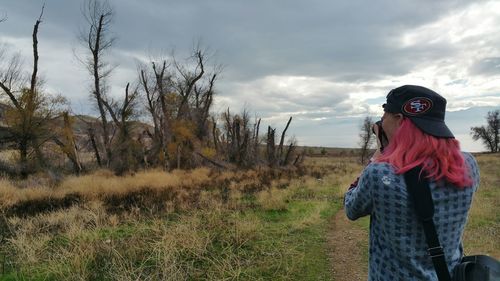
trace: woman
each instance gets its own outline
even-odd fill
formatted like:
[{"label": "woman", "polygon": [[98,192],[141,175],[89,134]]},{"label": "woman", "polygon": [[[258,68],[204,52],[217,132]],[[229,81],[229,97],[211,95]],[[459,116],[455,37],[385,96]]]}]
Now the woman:
[{"label": "woman", "polygon": [[[420,164],[430,181],[430,187],[435,208],[434,219],[439,239],[444,250],[445,258],[450,271],[458,264],[463,254],[461,241],[473,195],[479,184],[479,173],[476,161],[471,154],[460,152],[459,144],[444,122],[446,100],[432,90],[420,86],[406,85],[389,91],[382,119],[382,128],[387,136],[388,144],[382,153],[377,149],[372,162],[363,171],[357,183],[351,185],[344,198],[345,211],[349,219],[353,220],[370,214],[370,243],[369,280],[437,280],[436,273],[428,253],[424,232],[407,192],[403,173]],[[374,130],[377,134],[379,129],[375,124]]]}]

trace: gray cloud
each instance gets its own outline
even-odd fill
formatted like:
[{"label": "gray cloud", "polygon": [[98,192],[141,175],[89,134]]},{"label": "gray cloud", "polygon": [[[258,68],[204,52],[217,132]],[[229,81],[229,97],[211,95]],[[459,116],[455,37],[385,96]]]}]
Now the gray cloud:
[{"label": "gray cloud", "polygon": [[[217,50],[221,60],[232,70],[226,75],[232,79],[248,80],[279,72],[284,75],[334,76],[340,79],[376,79],[380,74],[392,75],[411,70],[417,58],[433,59],[432,54],[449,52],[449,50],[426,52],[417,48],[401,48],[394,44],[394,38],[399,36],[407,29],[435,20],[440,16],[468,5],[468,1],[426,1],[425,5],[420,1],[388,1],[367,2],[362,5],[356,2],[300,1],[220,1],[139,1],[124,0],[111,2],[116,11],[114,30],[119,39],[116,47],[143,52],[146,48],[167,49],[175,47],[180,50],[190,49],[193,41],[199,38],[207,45]],[[47,2],[45,16],[45,36],[60,36],[59,40],[69,40],[68,35],[74,33],[83,25],[80,9],[81,1],[54,1]],[[10,19],[17,23],[8,26],[11,34],[29,34],[32,23],[38,15],[42,1],[9,1],[5,7]]]},{"label": "gray cloud", "polygon": [[[116,11],[115,32],[119,39],[116,47],[143,52],[146,48],[188,50],[198,37],[207,45],[217,50],[221,60],[231,71],[225,75],[232,80],[243,80],[254,79],[278,72],[284,75],[328,76],[338,80],[367,81],[378,79],[382,75],[393,75],[410,71],[423,58],[432,59],[451,50],[426,52],[417,48],[401,48],[394,43],[394,38],[400,36],[405,29],[434,20],[445,12],[450,12],[466,5],[467,1],[430,1],[424,5],[417,1],[398,2],[388,1],[369,2],[361,5],[354,2],[334,3],[323,1],[272,1],[254,1],[250,3],[242,1],[214,1],[206,2],[166,1],[112,1]],[[67,35],[83,25],[78,1],[53,1],[48,3],[46,8],[45,23],[65,30],[65,32],[46,31],[46,34],[60,34],[59,40],[68,40]],[[12,13],[11,18],[21,17],[26,24],[8,26],[13,34],[26,34],[40,9],[30,1],[17,1],[8,3],[8,13]],[[24,32],[19,32],[22,25]]]},{"label": "gray cloud", "polygon": [[[110,80],[112,96],[121,96],[124,85],[136,79],[136,63],[150,54],[167,53],[174,48],[178,57],[185,58],[198,39],[216,53],[214,59],[226,66],[217,88],[216,111],[229,106],[236,110],[246,105],[272,122],[286,120],[288,114],[296,114],[296,129],[316,141],[329,125],[348,132],[345,128],[357,122],[360,116],[379,114],[379,106],[389,89],[402,84],[413,83],[424,84],[444,94],[455,109],[494,104],[500,93],[500,86],[490,78],[498,76],[500,36],[497,31],[498,16],[490,15],[490,21],[481,22],[482,15],[475,12],[493,10],[494,2],[461,0],[429,1],[336,1],[314,0],[310,1],[268,0],[248,1],[112,0],[116,14],[113,30],[118,39],[108,58],[111,63],[119,65]],[[31,59],[30,38],[33,25],[44,1],[46,7],[39,35],[41,54],[40,62],[48,90],[61,93],[71,99],[75,110],[89,112],[87,86],[89,77],[73,57],[72,49],[78,48],[77,33],[84,25],[80,10],[83,1],[44,0],[21,0],[2,3],[0,14],[6,13],[9,20],[0,24],[0,36],[14,48],[21,50],[28,65]],[[356,138],[357,134],[352,131],[346,140]],[[481,26],[492,21],[491,27]],[[348,116],[357,118],[338,119]]]},{"label": "gray cloud", "polygon": [[475,62],[471,67],[469,70],[470,74],[475,75],[500,75],[500,57],[487,57],[489,58],[484,58]]}]

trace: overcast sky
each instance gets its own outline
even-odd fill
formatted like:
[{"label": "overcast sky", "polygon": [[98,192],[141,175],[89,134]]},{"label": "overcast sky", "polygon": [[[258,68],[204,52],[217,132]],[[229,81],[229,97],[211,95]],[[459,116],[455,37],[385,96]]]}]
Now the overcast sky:
[{"label": "overcast sky", "polygon": [[[392,0],[371,1],[283,0],[214,0],[208,1],[196,0],[112,0],[115,15],[112,30],[117,40],[107,59],[117,66],[110,80],[111,96],[121,96],[126,83],[137,80],[137,65],[139,61],[147,62],[150,57],[167,56],[174,50],[179,59],[186,58],[196,42],[209,49],[213,55],[211,61],[225,66],[217,85],[214,112],[220,112],[229,106],[235,112],[245,107],[262,118],[263,122],[282,129],[290,115],[294,117],[288,135],[294,135],[301,145],[344,147],[358,147],[358,136],[362,120],[366,115],[377,119],[382,115],[381,105],[390,89],[406,84],[415,84],[430,87],[448,100],[447,124],[461,142],[463,150],[476,151],[484,150],[481,143],[472,141],[469,134],[470,127],[484,124],[487,111],[500,109],[500,1]],[[68,97],[74,113],[96,114],[87,95],[90,79],[74,55],[82,52],[77,37],[79,30],[86,28],[81,12],[82,0],[0,0],[0,14],[8,18],[0,26],[0,41],[9,52],[20,51],[28,70],[32,64],[31,35],[33,26],[45,1],[45,10],[39,32],[40,71],[46,81],[45,90]]]}]

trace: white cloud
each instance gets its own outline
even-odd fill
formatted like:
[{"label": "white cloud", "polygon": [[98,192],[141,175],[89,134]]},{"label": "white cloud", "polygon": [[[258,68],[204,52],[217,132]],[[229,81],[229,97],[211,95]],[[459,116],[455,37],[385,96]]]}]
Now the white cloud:
[{"label": "white cloud", "polygon": [[[413,71],[402,76],[393,78],[406,84],[417,84],[430,87],[448,99],[449,110],[451,111],[478,106],[498,106],[500,93],[500,69],[495,62],[500,55],[500,35],[497,30],[500,25],[500,2],[496,1],[473,4],[463,10],[445,15],[436,21],[420,26],[408,31],[400,37],[400,42],[403,48],[419,50],[424,49],[430,52],[436,49],[444,48],[450,51],[433,60],[415,61],[416,66]],[[487,75],[481,72],[488,71]],[[484,68],[489,66],[490,70]]]},{"label": "white cloud", "polygon": [[450,44],[459,45],[465,42],[479,46],[485,46],[488,41],[498,40],[498,26],[500,26],[500,2],[496,1],[489,1],[489,2],[473,4],[462,10],[447,14],[438,20],[418,27],[414,29],[407,31],[401,38],[402,47],[408,47],[425,45]]},{"label": "white cloud", "polygon": [[324,77],[286,76],[273,75],[247,82],[228,83],[222,90],[222,94],[217,98],[217,106],[221,108],[231,107],[238,110],[244,105],[262,114],[269,119],[283,119],[292,114],[304,119],[316,121],[339,117],[357,117],[376,114],[380,113],[380,103],[373,105],[368,102],[371,100],[384,98],[390,81],[382,81],[374,83],[332,82],[332,78]]}]

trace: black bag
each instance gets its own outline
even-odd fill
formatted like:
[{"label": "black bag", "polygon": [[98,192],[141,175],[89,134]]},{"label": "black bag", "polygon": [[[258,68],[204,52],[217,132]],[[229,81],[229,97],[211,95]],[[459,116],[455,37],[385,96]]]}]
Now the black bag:
[{"label": "black bag", "polygon": [[405,173],[404,177],[409,194],[415,207],[416,212],[423,225],[426,240],[429,248],[428,253],[432,260],[439,281],[500,281],[500,262],[493,257],[482,255],[467,256],[463,257],[460,263],[453,269],[453,277],[452,279],[447,267],[443,249],[440,245],[433,220],[434,210],[434,206],[428,181],[424,176],[420,177],[421,167],[418,166]]},{"label": "black bag", "polygon": [[474,256],[467,256],[462,259],[460,264],[455,267],[453,271],[453,281],[466,281],[473,280],[500,281],[500,263],[495,259],[489,256],[483,255],[476,255]]}]

